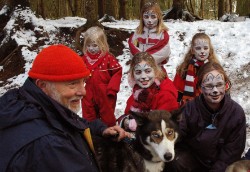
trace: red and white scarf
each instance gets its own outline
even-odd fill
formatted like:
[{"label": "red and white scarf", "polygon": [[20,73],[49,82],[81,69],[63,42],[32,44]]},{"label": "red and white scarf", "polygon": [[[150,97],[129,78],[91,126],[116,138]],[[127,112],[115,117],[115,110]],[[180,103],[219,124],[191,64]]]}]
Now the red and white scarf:
[{"label": "red and white scarf", "polygon": [[186,74],[185,83],[184,89],[183,96],[182,100],[185,102],[192,99],[200,94],[200,92],[196,89],[195,80],[197,73],[198,69],[203,65],[208,62],[208,59],[207,59],[204,61],[198,61],[197,59],[193,58],[190,61],[189,66],[188,64],[188,69]]}]

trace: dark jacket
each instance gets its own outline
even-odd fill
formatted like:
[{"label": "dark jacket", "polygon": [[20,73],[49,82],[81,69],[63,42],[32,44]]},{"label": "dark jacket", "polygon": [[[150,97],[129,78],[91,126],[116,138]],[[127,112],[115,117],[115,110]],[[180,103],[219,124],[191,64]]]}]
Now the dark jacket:
[{"label": "dark jacket", "polygon": [[[207,107],[202,95],[187,103],[184,112],[183,118],[180,123],[180,127],[181,133],[184,136],[185,142],[191,148],[191,152],[202,162],[207,165],[210,166],[209,171],[218,172],[224,172],[228,165],[235,161],[240,160],[242,154],[244,150],[246,138],[246,123],[245,114],[241,106],[231,99],[229,95],[226,94],[223,100],[223,104],[221,108],[218,112],[214,113]],[[208,129],[210,124],[213,123],[216,128],[212,129]],[[214,120],[214,123],[211,121]]]},{"label": "dark jacket", "polygon": [[88,127],[90,127],[92,134],[101,135],[106,126],[99,121],[96,121],[89,123],[79,117],[74,113],[61,105],[46,95],[28,78],[20,89],[15,89],[8,92],[0,98],[0,150],[1,154],[0,159],[0,172],[10,171],[41,172],[53,172],[57,171],[64,172],[84,171],[93,172],[98,171],[98,169],[92,153],[88,145],[82,135],[82,132]]}]

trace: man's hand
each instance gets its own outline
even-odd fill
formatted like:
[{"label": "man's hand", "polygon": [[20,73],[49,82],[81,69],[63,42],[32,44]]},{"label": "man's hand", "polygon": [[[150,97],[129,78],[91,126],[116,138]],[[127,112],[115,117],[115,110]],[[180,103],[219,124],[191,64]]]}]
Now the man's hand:
[{"label": "man's hand", "polygon": [[131,138],[130,133],[127,132],[120,127],[121,126],[115,125],[117,126],[110,127],[104,130],[102,135],[105,137],[115,137],[113,138],[117,141],[119,141],[125,138],[126,137],[130,138],[130,136]]}]

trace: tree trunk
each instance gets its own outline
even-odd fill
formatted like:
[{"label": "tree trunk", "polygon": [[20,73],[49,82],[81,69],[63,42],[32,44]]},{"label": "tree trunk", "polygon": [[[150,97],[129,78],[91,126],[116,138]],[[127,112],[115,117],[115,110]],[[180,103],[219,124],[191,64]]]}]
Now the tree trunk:
[{"label": "tree trunk", "polygon": [[204,7],[203,0],[200,0],[200,15],[203,19],[204,15]]},{"label": "tree trunk", "polygon": [[216,19],[217,18],[216,15],[217,15],[216,12],[216,0],[214,0],[214,18]]},{"label": "tree trunk", "polygon": [[127,19],[126,14],[126,0],[119,0],[120,9],[119,7],[120,10],[119,11],[119,18],[122,19]]},{"label": "tree trunk", "polygon": [[224,13],[224,0],[219,0],[218,3],[218,18],[222,17]]},{"label": "tree trunk", "polygon": [[82,43],[80,37],[81,39],[81,33],[85,31],[89,28],[93,26],[98,26],[102,28],[104,28],[103,27],[98,20],[98,15],[97,10],[98,12],[97,6],[98,8],[98,4],[97,0],[86,0],[85,3],[85,14],[87,21],[83,26],[81,26],[77,29],[75,41],[76,42],[75,45],[76,49],[80,50],[81,52],[82,48]]},{"label": "tree trunk", "polygon": [[[144,4],[145,4],[145,0],[140,0],[140,10],[141,10]],[[142,11],[140,11],[140,12],[141,12]]]},{"label": "tree trunk", "polygon": [[249,9],[250,5],[250,1],[248,0],[240,0],[240,1],[238,0],[237,3],[236,13],[240,15],[241,16],[249,16],[250,18],[250,11]]},{"label": "tree trunk", "polygon": [[192,0],[190,0],[190,4],[191,12],[194,13],[194,9],[192,4]]},{"label": "tree trunk", "polygon": [[105,4],[106,8],[106,14],[110,15],[108,16],[112,16],[116,18],[117,18],[118,10],[117,12],[118,6],[118,0],[110,0],[112,1],[109,0],[105,2],[107,3]]},{"label": "tree trunk", "polygon": [[99,19],[103,17],[104,15],[105,7],[104,9],[105,0],[98,0],[98,17]]},{"label": "tree trunk", "polygon": [[194,21],[196,19],[201,19],[200,17],[196,16],[195,16],[188,11],[184,9],[184,0],[173,0],[173,3],[172,8],[168,13],[163,16],[163,20],[171,19],[178,20],[176,19],[181,19],[185,21]]}]

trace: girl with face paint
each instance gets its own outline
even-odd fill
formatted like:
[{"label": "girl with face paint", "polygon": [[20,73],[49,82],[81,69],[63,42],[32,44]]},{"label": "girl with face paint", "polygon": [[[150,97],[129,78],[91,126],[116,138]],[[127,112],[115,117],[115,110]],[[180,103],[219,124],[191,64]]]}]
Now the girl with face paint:
[{"label": "girl with face paint", "polygon": [[102,28],[96,27],[91,27],[85,32],[84,37],[84,41],[83,52],[84,54],[83,59],[86,65],[91,72],[91,76],[86,80],[86,96],[82,100],[82,107],[83,117],[88,120],[92,121],[99,118],[106,124],[109,126],[114,126],[116,123],[116,119],[114,114],[116,103],[117,98],[117,94],[120,88],[120,84],[122,75],[122,68],[121,66],[113,55],[109,53],[109,47],[106,36]]},{"label": "girl with face paint", "polygon": [[173,82],[176,87],[178,91],[178,102],[180,102],[180,105],[184,105],[187,101],[191,100],[195,97],[199,95],[200,93],[199,89],[197,87],[197,71],[198,73],[200,67],[209,61],[211,62],[215,62],[219,63],[216,56],[210,39],[208,35],[204,33],[198,33],[193,36],[191,43],[191,46],[189,50],[185,56],[183,62],[178,66],[177,67],[176,74]]},{"label": "girl with face paint", "polygon": [[139,52],[147,52],[153,56],[156,62],[162,69],[162,70],[166,72],[165,68],[162,66],[167,63],[169,59],[170,51],[169,40],[168,29],[164,24],[162,17],[162,13],[160,7],[157,3],[153,2],[148,2],[142,7],[140,15],[140,23],[136,30],[129,39],[128,42],[130,48],[131,54],[131,58],[136,54]]},{"label": "girl with face paint", "polygon": [[135,131],[136,127],[135,120],[129,115],[130,111],[141,112],[146,112],[152,110],[165,110],[170,111],[178,108],[177,95],[177,91],[172,82],[160,68],[155,62],[154,58],[149,53],[145,52],[140,52],[133,57],[129,71],[133,85],[133,90],[132,95],[128,98],[127,103],[125,110],[125,115],[121,116],[118,120],[121,126],[126,129],[131,131]]},{"label": "girl with face paint", "polygon": [[[182,142],[176,148],[178,160],[173,162],[174,167],[180,171],[198,171],[207,172],[209,171],[224,172],[227,166],[236,161],[240,160],[245,147],[246,137],[246,123],[245,114],[241,106],[233,100],[231,98],[229,94],[226,94],[226,84],[230,82],[223,68],[219,63],[213,62],[208,62],[202,66],[198,73],[198,86],[201,91],[201,95],[186,103],[183,113],[182,112],[183,117],[179,124],[180,131],[183,138]],[[167,165],[166,170],[172,168],[174,168]],[[180,149],[184,144],[185,146]]]}]

